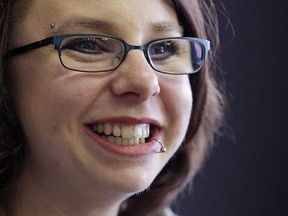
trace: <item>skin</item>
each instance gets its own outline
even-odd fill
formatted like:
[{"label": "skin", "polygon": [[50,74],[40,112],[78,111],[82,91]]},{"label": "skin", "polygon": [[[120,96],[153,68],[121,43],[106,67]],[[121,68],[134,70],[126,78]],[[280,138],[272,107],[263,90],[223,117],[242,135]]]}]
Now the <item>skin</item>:
[{"label": "skin", "polygon": [[[73,72],[65,68],[60,64],[57,53],[52,45],[17,56],[10,63],[9,68],[17,110],[26,135],[27,148],[24,169],[17,186],[18,194],[14,215],[117,215],[120,204],[130,196],[146,189],[179,147],[185,135],[190,117],[187,115],[192,108],[192,93],[187,75],[175,76],[157,73],[150,67],[141,51],[131,51],[120,67],[110,72],[99,74]],[[155,0],[142,1],[126,0],[117,1],[89,0],[82,1],[34,0],[26,16],[13,28],[10,47],[18,47],[50,36],[71,33],[103,33],[119,37],[131,44],[138,45],[145,44],[151,40],[166,37],[181,36],[181,29],[178,25],[177,17],[169,1]],[[86,134],[84,124],[92,121],[126,123],[136,124],[144,119],[151,119],[160,125],[160,130],[157,138],[163,142],[168,150],[163,154],[152,153],[133,157],[106,151]],[[94,26],[79,24],[78,19],[85,20],[89,19],[108,22],[109,25]],[[56,24],[55,29],[50,28],[51,21]]]}]

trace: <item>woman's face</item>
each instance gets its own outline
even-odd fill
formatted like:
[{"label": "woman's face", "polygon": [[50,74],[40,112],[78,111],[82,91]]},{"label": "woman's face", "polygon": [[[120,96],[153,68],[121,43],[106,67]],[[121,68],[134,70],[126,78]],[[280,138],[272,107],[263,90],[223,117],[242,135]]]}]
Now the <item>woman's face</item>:
[{"label": "woman's face", "polygon": [[[68,70],[61,65],[57,52],[52,44],[15,57],[9,65],[17,111],[26,136],[27,150],[23,175],[38,188],[54,195],[63,192],[74,194],[83,192],[88,197],[117,193],[126,198],[132,194],[146,189],[179,147],[185,135],[190,118],[189,114],[192,108],[192,95],[188,77],[184,75],[166,75],[154,71],[147,62],[142,51],[136,50],[130,51],[125,60],[117,69],[104,73],[84,73]],[[86,0],[82,1],[34,0],[28,11],[28,14],[15,25],[11,37],[11,47],[17,47],[55,35],[80,33],[107,34],[121,38],[133,45],[142,45],[152,40],[167,37],[182,36],[176,14],[170,1],[160,0],[120,0]],[[159,139],[165,146],[167,150],[164,154],[157,153],[161,146],[154,139]],[[138,138],[150,132],[149,139]],[[104,133],[100,130],[104,126]]]}]

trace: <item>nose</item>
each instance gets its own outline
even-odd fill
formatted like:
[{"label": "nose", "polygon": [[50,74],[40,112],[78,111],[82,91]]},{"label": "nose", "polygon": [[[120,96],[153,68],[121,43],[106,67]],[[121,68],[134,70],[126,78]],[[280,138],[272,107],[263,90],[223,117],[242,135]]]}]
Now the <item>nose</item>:
[{"label": "nose", "polygon": [[129,98],[137,101],[138,102],[144,102],[148,100],[152,97],[158,95],[160,92],[160,87],[157,73],[148,63],[145,57],[143,52],[139,50],[131,50],[127,55],[124,61],[114,72],[114,78],[111,83],[111,90],[114,95]]}]

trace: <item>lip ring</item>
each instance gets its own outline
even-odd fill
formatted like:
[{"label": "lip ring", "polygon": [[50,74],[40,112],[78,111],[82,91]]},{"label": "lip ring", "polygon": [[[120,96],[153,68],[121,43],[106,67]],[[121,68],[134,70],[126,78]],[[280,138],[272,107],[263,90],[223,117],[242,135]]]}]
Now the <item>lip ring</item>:
[{"label": "lip ring", "polygon": [[154,141],[158,142],[161,147],[159,151],[155,153],[165,153],[167,150],[164,144],[158,140],[156,139],[150,139],[152,140],[156,140]]}]

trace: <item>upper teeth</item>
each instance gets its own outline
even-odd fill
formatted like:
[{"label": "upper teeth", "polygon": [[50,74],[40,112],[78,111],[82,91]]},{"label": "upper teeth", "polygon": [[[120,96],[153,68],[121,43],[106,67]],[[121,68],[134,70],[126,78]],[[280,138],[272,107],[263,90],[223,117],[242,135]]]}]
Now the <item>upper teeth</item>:
[{"label": "upper teeth", "polygon": [[93,132],[94,131],[98,133],[103,133],[108,136],[111,135],[116,136],[114,137],[131,138],[148,138],[150,134],[150,125],[148,124],[127,125],[117,124],[113,124],[107,123],[101,124],[102,123],[98,124],[92,125]]}]

